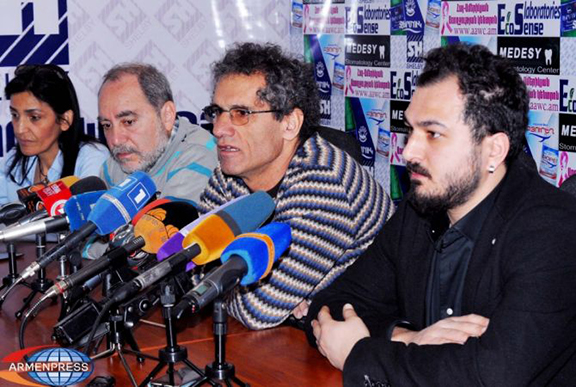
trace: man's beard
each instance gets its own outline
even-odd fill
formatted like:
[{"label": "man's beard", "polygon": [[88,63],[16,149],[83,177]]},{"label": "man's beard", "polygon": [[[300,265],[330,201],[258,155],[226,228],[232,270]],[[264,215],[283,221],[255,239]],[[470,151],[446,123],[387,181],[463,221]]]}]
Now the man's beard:
[{"label": "man's beard", "polygon": [[[452,175],[446,177],[446,184],[443,188],[443,192],[430,194],[431,193],[417,193],[417,187],[422,184],[420,181],[411,181],[411,187],[408,195],[408,199],[415,209],[423,215],[431,215],[444,212],[457,207],[467,202],[472,194],[479,186],[481,176],[480,159],[478,153],[472,153],[469,158],[467,164],[469,167],[465,174],[456,176]],[[431,178],[430,173],[418,163],[407,163],[407,169],[427,177]]]},{"label": "man's beard", "polygon": [[[127,174],[130,174],[136,171],[148,172],[156,163],[163,154],[168,144],[170,136],[164,133],[162,129],[158,128],[157,134],[158,140],[158,144],[155,150],[148,152],[141,152],[135,148],[124,145],[120,145],[112,149],[111,152],[114,159],[118,164],[123,172]],[[140,160],[137,165],[130,167],[127,165],[122,163],[117,157],[117,155],[122,153],[132,153],[138,156]]]}]

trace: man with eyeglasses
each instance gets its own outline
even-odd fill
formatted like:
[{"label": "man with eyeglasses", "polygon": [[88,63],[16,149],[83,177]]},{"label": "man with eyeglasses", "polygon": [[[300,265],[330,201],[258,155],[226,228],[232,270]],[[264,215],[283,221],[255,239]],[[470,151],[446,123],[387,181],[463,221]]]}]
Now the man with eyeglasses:
[{"label": "man with eyeglasses", "polygon": [[217,163],[213,139],[208,132],[196,125],[191,124],[186,118],[177,116],[171,89],[166,77],[152,65],[138,63],[125,63],[114,67],[106,73],[99,94],[99,122],[102,127],[112,155],[103,166],[101,176],[110,187],[124,180],[126,176],[138,170],[146,172],[152,177],[162,197],[185,199],[197,205],[200,195]]},{"label": "man with eyeglasses", "polygon": [[392,211],[390,199],[374,179],[349,155],[315,133],[319,120],[319,98],[311,66],[282,52],[279,46],[268,44],[240,43],[227,52],[222,60],[213,65],[214,90],[211,105],[204,109],[205,118],[213,124],[213,134],[217,141],[217,154],[220,162],[201,197],[200,212],[207,212],[241,195],[260,190],[268,192],[275,200],[277,206],[272,220],[289,224],[292,231],[292,242],[290,248],[273,268],[271,275],[253,287],[235,289],[227,299],[228,312],[252,330],[277,326],[293,313],[299,319],[306,313],[307,301],[345,270],[369,245]]}]

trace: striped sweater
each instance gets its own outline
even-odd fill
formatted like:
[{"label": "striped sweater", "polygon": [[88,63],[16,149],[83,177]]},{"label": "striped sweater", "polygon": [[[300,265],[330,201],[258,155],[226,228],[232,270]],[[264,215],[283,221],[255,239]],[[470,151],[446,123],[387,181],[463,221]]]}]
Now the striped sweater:
[{"label": "striped sweater", "polygon": [[[292,244],[275,265],[270,275],[255,285],[236,288],[226,300],[228,312],[250,329],[262,329],[276,326],[283,322],[301,301],[312,298],[317,292],[329,284],[351,264],[371,243],[381,227],[393,212],[393,206],[389,198],[377,182],[355,161],[346,153],[325,140],[316,134],[300,146],[289,165],[275,198],[276,206],[272,221],[290,224],[292,232]],[[249,189],[240,178],[224,175],[218,166],[201,196],[200,212],[205,213],[239,196],[250,193]]]}]

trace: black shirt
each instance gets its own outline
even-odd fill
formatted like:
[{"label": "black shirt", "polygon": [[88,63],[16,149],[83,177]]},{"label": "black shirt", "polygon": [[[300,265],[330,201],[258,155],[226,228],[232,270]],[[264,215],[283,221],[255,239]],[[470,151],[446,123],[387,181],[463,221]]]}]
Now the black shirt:
[{"label": "black shirt", "polygon": [[498,189],[494,189],[485,199],[451,227],[449,227],[449,220],[447,214],[438,215],[431,219],[430,237],[434,247],[432,251],[431,270],[428,281],[426,297],[426,324],[429,326],[442,319],[449,317],[462,315],[462,297],[466,274],[471,255],[483,224],[494,202]]}]

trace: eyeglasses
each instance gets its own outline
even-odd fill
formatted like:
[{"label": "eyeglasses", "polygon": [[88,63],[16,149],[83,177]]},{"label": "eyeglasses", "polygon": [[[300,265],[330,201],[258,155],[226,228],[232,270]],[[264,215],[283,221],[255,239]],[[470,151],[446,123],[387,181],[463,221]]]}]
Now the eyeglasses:
[{"label": "eyeglasses", "polygon": [[246,125],[249,121],[250,115],[254,114],[267,113],[275,113],[282,112],[282,110],[266,110],[256,111],[243,108],[232,108],[228,110],[223,109],[217,105],[209,105],[203,109],[205,117],[208,122],[213,124],[221,114],[225,112],[229,114],[231,122],[235,125]]}]

